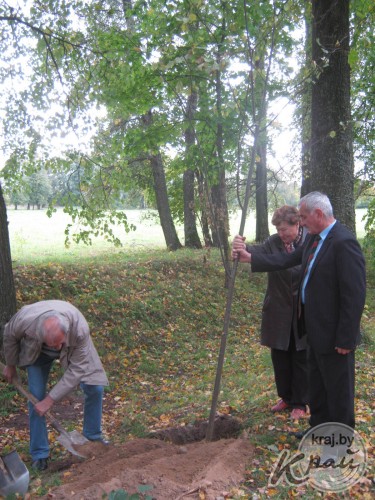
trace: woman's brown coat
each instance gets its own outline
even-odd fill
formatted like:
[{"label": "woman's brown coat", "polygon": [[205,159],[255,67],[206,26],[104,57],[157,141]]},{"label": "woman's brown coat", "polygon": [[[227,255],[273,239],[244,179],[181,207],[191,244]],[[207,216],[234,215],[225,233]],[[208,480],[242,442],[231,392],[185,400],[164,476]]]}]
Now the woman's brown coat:
[{"label": "woman's brown coat", "polygon": [[[306,336],[299,338],[297,331],[297,308],[298,292],[300,281],[300,265],[292,268],[280,271],[268,272],[268,284],[264,300],[262,311],[261,336],[261,344],[268,347],[286,351],[289,347],[291,332],[292,330],[297,351],[306,349]],[[267,239],[263,244],[259,245],[247,246],[247,250],[252,254],[257,253],[273,254],[280,252],[285,252],[284,244],[278,234],[274,234]],[[302,245],[306,235],[305,231],[298,245]]]}]

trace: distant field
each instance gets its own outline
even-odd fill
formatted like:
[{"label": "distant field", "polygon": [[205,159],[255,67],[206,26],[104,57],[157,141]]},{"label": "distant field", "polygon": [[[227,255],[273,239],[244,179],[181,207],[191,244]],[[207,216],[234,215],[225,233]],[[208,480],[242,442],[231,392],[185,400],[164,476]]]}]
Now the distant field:
[{"label": "distant field", "polygon": [[[70,217],[59,209],[50,219],[44,210],[29,210],[8,208],[9,229],[11,245],[12,258],[16,265],[31,263],[80,259],[87,259],[99,253],[108,254],[122,252],[127,253],[146,253],[150,249],[165,249],[165,242],[162,230],[154,211],[144,210],[130,210],[126,212],[129,222],[135,225],[137,229],[127,234],[120,226],[115,231],[123,245],[122,249],[117,249],[102,238],[95,238],[91,246],[72,243],[69,248],[65,248],[65,228],[71,222]],[[247,218],[244,233],[250,241],[255,237],[255,215],[251,213]],[[364,236],[364,224],[362,220],[365,210],[360,208],[357,212],[357,233],[360,238]],[[235,235],[239,230],[241,218],[241,212],[231,217],[231,234]],[[177,231],[181,242],[183,245],[183,228],[177,226]],[[273,227],[269,226],[272,233]]]},{"label": "distant field", "polygon": [[[120,250],[115,248],[113,244],[109,243],[102,237],[94,238],[91,247],[82,243],[78,244],[72,242],[69,248],[65,247],[65,229],[71,222],[71,218],[60,209],[50,219],[44,210],[20,210],[8,209],[9,231],[10,235],[12,258],[16,263],[48,261],[56,258],[60,260],[73,260],[77,258],[88,258],[99,253],[116,253]],[[127,212],[129,222],[137,226],[137,230],[126,233],[122,227],[115,227],[115,233],[120,239],[123,245],[122,250],[131,251],[147,250],[150,245],[154,247],[165,247],[161,226],[153,218],[147,219],[147,214],[150,218],[154,215],[150,212],[134,210]]]}]

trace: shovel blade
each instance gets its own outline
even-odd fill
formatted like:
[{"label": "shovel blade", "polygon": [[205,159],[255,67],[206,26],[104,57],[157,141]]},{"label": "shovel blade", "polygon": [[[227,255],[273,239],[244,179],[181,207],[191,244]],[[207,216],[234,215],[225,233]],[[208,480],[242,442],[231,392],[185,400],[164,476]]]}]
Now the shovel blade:
[{"label": "shovel blade", "polygon": [[70,439],[74,445],[78,445],[79,446],[89,443],[90,441],[84,436],[76,430],[74,430],[68,433],[70,438]]},{"label": "shovel blade", "polygon": [[87,458],[86,456],[75,449],[75,446],[82,446],[90,441],[77,431],[73,430],[74,431],[62,433],[57,436],[57,441],[66,449],[72,454],[82,458]]},{"label": "shovel blade", "polygon": [[0,457],[0,495],[5,497],[8,495],[17,493],[21,495],[25,495],[28,489],[29,483],[29,471],[21,459],[16,451],[14,451],[4,456]]}]

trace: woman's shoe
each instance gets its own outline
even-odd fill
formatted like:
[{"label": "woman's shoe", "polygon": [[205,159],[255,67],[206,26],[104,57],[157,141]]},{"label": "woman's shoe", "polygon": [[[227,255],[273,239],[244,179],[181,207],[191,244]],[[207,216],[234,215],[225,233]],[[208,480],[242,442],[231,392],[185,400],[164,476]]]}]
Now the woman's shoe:
[{"label": "woman's shoe", "polygon": [[271,409],[272,412],[280,412],[286,410],[288,407],[289,409],[289,404],[287,403],[282,399],[280,399]]},{"label": "woman's shoe", "polygon": [[307,415],[306,411],[300,408],[294,408],[291,413],[291,419],[294,420],[298,420],[301,418],[305,418]]}]

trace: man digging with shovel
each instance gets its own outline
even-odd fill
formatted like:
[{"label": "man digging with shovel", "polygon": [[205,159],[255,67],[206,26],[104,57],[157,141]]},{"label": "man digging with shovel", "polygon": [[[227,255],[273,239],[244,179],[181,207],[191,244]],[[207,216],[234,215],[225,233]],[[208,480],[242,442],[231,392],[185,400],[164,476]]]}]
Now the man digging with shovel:
[{"label": "man digging with shovel", "polygon": [[[89,441],[97,441],[107,444],[102,435],[101,425],[103,392],[108,380],[91,338],[88,324],[81,312],[68,302],[57,300],[46,300],[22,307],[10,320],[5,327],[3,339],[4,352],[6,363],[3,374],[9,383],[17,378],[16,366],[27,369],[29,392],[39,400],[35,405],[29,402],[30,448],[32,467],[38,470],[44,470],[48,467],[49,447],[45,415],[50,410],[54,403],[62,399],[79,385],[85,394],[84,405],[83,434]],[[46,395],[48,376],[55,359],[59,359],[65,373],[52,389]]]}]

